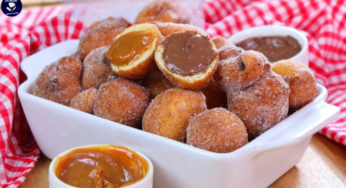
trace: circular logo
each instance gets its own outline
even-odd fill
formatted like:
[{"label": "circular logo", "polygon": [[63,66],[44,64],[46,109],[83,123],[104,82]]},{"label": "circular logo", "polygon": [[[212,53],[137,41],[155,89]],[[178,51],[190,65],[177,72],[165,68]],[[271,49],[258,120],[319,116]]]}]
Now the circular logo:
[{"label": "circular logo", "polygon": [[20,0],[3,0],[1,4],[1,8],[3,12],[6,16],[12,17],[16,16],[21,12],[22,8],[22,4]]}]

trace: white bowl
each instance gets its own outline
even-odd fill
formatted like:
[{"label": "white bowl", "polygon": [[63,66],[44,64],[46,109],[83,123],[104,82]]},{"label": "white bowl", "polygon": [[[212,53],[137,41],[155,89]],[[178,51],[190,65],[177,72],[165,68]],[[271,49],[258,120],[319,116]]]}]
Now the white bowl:
[{"label": "white bowl", "polygon": [[21,68],[29,78],[19,87],[18,92],[24,111],[33,134],[42,152],[51,159],[66,150],[80,146],[94,144],[109,144],[126,146],[141,152],[150,158],[155,168],[154,177],[154,187],[175,188],[189,188],[193,187],[208,188],[215,187],[219,188],[228,187],[259,188],[268,186],[296,164],[304,153],[313,134],[334,120],[339,113],[340,109],[325,102],[327,91],[323,86],[318,85],[319,95],[310,103],[243,147],[233,152],[223,154],[211,152],[166,138],[123,125],[61,105],[57,103],[32,95],[32,89],[36,78],[46,65],[60,58],[75,53],[79,40],[70,40],[55,45],[41,51],[25,59],[21,64]]},{"label": "white bowl", "polygon": [[[87,146],[76,147],[63,152],[59,154],[54,158],[50,164],[49,169],[49,188],[77,188],[75,187],[67,184],[62,181],[57,177],[55,172],[56,168],[59,164],[59,157],[63,157],[64,156],[70,152],[76,149],[85,148],[92,148],[101,146],[101,147],[109,145],[87,145]],[[127,150],[131,152],[137,154],[141,157],[146,161],[148,162],[149,166],[148,172],[146,174],[144,178],[137,182],[133,184],[125,186],[121,186],[121,187],[128,188],[152,188],[153,186],[153,174],[154,168],[152,163],[148,157],[141,153],[140,152],[129,149]],[[108,146],[114,147],[118,147],[114,145],[113,145]]]},{"label": "white bowl", "polygon": [[306,65],[307,67],[309,64],[308,54],[309,55],[308,43],[307,39],[304,34],[297,30],[293,28],[284,26],[274,25],[265,25],[267,26],[263,26],[255,27],[243,30],[232,35],[229,39],[229,40],[235,44],[249,38],[255,37],[274,36],[286,36],[288,35],[294,38],[298,41],[301,46],[301,50],[298,54],[288,59],[295,60],[296,60]]}]

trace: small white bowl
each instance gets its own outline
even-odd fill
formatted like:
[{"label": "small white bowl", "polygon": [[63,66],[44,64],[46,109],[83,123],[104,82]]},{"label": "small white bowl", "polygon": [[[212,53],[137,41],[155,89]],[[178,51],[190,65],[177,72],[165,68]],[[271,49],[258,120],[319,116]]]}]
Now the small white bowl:
[{"label": "small white bowl", "polygon": [[255,27],[247,29],[246,29],[232,35],[229,39],[229,40],[235,44],[249,38],[255,37],[276,36],[286,36],[288,35],[294,38],[298,41],[301,46],[301,50],[298,54],[288,59],[298,61],[308,66],[309,63],[308,58],[309,52],[308,47],[308,43],[307,39],[304,34],[297,30],[293,28],[284,26],[274,25],[268,25],[264,26]]},{"label": "small white bowl", "polygon": [[[84,148],[106,147],[109,146],[115,148],[123,149],[126,147],[114,145],[99,144],[97,145],[89,145],[78,147],[73,148],[63,152],[54,158],[50,164],[49,169],[49,188],[78,188],[65,183],[58,178],[56,174],[56,169],[59,164],[60,160],[59,161],[60,158],[77,149]],[[129,151],[138,155],[144,159],[148,164],[148,170],[144,178],[143,178],[137,182],[133,183],[133,184],[122,186],[120,187],[129,188],[152,188],[153,186],[153,165],[150,159],[143,154],[137,151],[135,151],[131,149],[126,148],[128,152]]]}]

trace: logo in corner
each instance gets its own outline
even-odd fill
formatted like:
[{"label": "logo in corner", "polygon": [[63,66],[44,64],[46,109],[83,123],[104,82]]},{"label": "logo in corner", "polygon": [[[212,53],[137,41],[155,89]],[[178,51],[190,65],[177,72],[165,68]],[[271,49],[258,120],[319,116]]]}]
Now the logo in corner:
[{"label": "logo in corner", "polygon": [[3,12],[6,16],[12,17],[16,16],[21,12],[22,8],[22,4],[20,0],[3,0],[1,4],[1,8]]}]

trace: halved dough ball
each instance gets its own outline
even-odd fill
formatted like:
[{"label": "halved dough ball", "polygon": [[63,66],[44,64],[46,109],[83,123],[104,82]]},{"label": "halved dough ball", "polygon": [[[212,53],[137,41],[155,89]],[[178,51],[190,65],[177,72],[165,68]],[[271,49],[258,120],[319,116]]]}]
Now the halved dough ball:
[{"label": "halved dough ball", "polygon": [[231,112],[223,108],[215,108],[201,113],[191,119],[187,128],[187,144],[203,149],[214,152],[220,153],[224,153],[231,152],[243,146],[248,143],[248,138],[246,128],[240,118]]},{"label": "halved dough ball", "polygon": [[95,98],[97,90],[94,88],[90,88],[79,93],[73,98],[71,99],[70,106],[71,107],[78,110],[88,113],[93,114],[93,110]]},{"label": "halved dough ball", "polygon": [[165,39],[157,48],[155,52],[155,60],[158,67],[171,82],[180,87],[190,89],[199,89],[208,85],[212,78],[216,70],[218,63],[218,54],[216,48],[209,37],[203,33],[199,33],[197,29],[194,31],[185,31],[171,34],[165,38]]},{"label": "halved dough ball", "polygon": [[164,22],[183,23],[190,23],[190,19],[187,14],[183,7],[180,6],[177,1],[173,0],[168,1],[168,0],[158,0],[151,2],[140,11],[134,22],[134,24],[145,23],[153,23],[157,21],[160,22]]},{"label": "halved dough ball", "polygon": [[83,88],[86,89],[91,88],[93,87],[98,88],[104,83],[110,79],[116,78],[116,75],[112,70],[110,66],[110,62],[107,58],[106,55],[109,48],[109,46],[102,46],[104,47],[97,48],[91,51],[86,57],[83,62],[82,84]]},{"label": "halved dough ball", "polygon": [[86,56],[86,55],[94,49],[95,49],[102,46],[109,46],[114,40],[114,39],[118,34],[131,25],[127,20],[123,18],[118,18],[110,17],[108,18],[103,20],[96,23],[84,34],[80,40],[78,48],[79,57],[82,61]]},{"label": "halved dough ball", "polygon": [[142,78],[148,75],[153,71],[157,69],[154,59],[154,53],[156,48],[158,44],[162,39],[162,37],[155,25],[146,23],[144,24],[140,24],[134,25],[126,29],[120,34],[116,37],[109,50],[107,54],[108,59],[111,61],[111,66],[114,72],[119,75],[123,77],[135,79]]},{"label": "halved dough ball", "polygon": [[145,111],[149,104],[150,96],[149,91],[145,88],[131,81],[122,78],[118,78],[107,82],[100,87],[97,93],[95,100],[94,111],[95,115],[106,119],[132,127],[139,128],[141,124],[142,117]]},{"label": "halved dough ball", "polygon": [[82,67],[81,62],[77,58],[73,57],[64,57],[45,67],[36,80],[33,89],[33,94],[40,97],[68,106],[70,104],[70,100],[77,94],[82,90],[80,78]]},{"label": "halved dough ball", "polygon": [[186,90],[178,88],[174,88],[166,91],[157,96],[150,104],[143,117],[143,122],[142,126],[144,131],[148,132],[176,140],[181,142],[185,142],[186,136],[186,129],[188,125],[190,118],[206,110],[206,106],[205,97],[200,91],[196,91]]},{"label": "halved dough ball", "polygon": [[289,95],[289,104],[290,112],[294,112],[313,100],[318,93],[315,77],[312,71],[308,67],[297,61],[291,60],[282,60],[272,64],[272,70],[278,74],[282,76],[289,76],[289,85],[291,91]]}]

